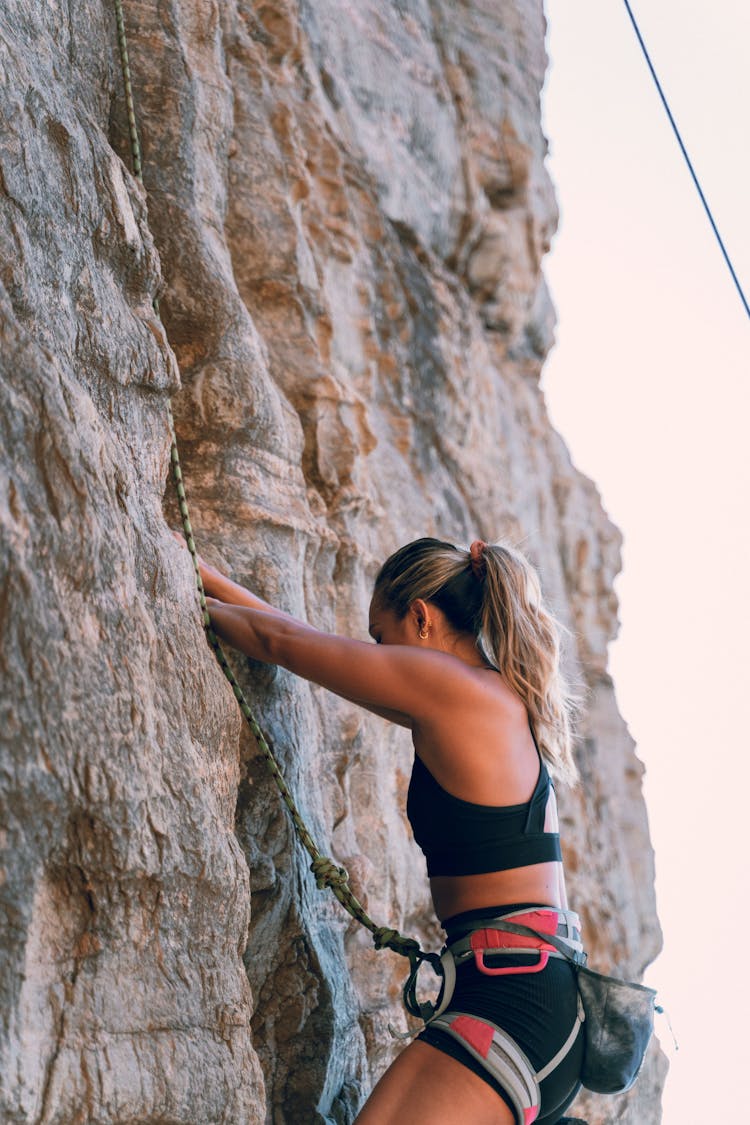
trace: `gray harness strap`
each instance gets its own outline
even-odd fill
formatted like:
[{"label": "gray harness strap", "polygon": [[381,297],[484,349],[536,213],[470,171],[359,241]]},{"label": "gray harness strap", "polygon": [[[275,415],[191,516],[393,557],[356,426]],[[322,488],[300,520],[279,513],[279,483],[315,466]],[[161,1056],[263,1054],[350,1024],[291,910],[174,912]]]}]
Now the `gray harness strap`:
[{"label": "gray harness strap", "polygon": [[528,1058],[511,1036],[491,1022],[468,1014],[459,1012],[441,1016],[432,1021],[432,1025],[446,1032],[458,1041],[506,1091],[512,1101],[519,1125],[531,1125],[537,1116],[540,1103],[539,1082]]},{"label": "gray harness strap", "polygon": [[549,1074],[551,1074],[567,1055],[573,1047],[577,1037],[579,1029],[585,1019],[584,1010],[580,993],[577,994],[577,1014],[571,1031],[567,1039],[560,1049],[546,1065],[536,1072],[537,1081],[541,1083]]},{"label": "gray harness strap", "polygon": [[513,1037],[490,1020],[459,1012],[434,1016],[430,1021],[431,1026],[446,1032],[459,1042],[503,1088],[512,1102],[518,1125],[531,1125],[538,1115],[541,1100],[540,1084],[563,1061],[574,1045],[584,1017],[579,996],[576,1016],[571,1032],[558,1052],[539,1071],[535,1071],[527,1057]]}]

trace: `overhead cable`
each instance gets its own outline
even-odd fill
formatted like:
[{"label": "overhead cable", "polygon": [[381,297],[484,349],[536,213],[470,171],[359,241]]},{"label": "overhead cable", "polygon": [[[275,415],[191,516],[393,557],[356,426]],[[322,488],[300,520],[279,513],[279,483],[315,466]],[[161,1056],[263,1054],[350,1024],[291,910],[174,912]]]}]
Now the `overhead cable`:
[{"label": "overhead cable", "polygon": [[747,315],[750,319],[750,308],[712,214],[690,159],[647,50],[644,41],[628,0],[624,0],[625,6],[652,76],[685,160],[718,242]]}]

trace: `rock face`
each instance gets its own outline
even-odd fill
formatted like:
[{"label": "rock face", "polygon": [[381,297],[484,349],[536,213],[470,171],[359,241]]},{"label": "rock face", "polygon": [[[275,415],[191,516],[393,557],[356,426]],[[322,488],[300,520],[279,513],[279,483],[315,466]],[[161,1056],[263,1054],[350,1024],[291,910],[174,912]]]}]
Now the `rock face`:
[{"label": "rock face", "polygon": [[[271,601],[323,628],[365,638],[371,581],[386,554],[417,535],[511,540],[539,567],[547,598],[572,631],[566,660],[591,700],[577,752],[584,786],[561,797],[570,897],[583,916],[594,965],[636,975],[660,949],[640,767],[607,674],[607,643],[615,634],[621,537],[549,422],[538,380],[556,320],[540,267],[558,219],[540,122],[545,23],[541,0],[172,0],[124,6],[146,190],[133,176],[113,6],[86,1],[62,7],[7,0],[2,13],[0,175],[0,425],[2,857],[1,1121],[12,1123],[351,1123],[370,1086],[399,1050],[385,1029],[405,1023],[398,996],[406,962],[380,951],[329,895],[317,892],[276,791],[203,635],[189,560],[168,532],[179,523],[169,472],[168,396],[172,398],[194,531],[202,554]],[[373,917],[439,946],[424,869],[403,813],[411,753],[408,734],[283,671],[233,658],[321,849],[348,867],[354,888]],[[656,1125],[663,1062],[656,1045],[632,1094],[577,1103],[588,1121]]]}]

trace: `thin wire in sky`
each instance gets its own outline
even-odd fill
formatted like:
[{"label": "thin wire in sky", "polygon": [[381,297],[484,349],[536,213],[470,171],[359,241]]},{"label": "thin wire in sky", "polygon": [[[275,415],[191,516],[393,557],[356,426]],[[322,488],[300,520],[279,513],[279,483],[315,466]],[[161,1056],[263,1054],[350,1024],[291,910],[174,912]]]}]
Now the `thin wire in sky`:
[{"label": "thin wire in sky", "polygon": [[750,308],[715,222],[699,182],[655,71],[637,23],[628,0],[624,0],[625,6],[670,122],[712,227],[748,317],[750,318]]}]

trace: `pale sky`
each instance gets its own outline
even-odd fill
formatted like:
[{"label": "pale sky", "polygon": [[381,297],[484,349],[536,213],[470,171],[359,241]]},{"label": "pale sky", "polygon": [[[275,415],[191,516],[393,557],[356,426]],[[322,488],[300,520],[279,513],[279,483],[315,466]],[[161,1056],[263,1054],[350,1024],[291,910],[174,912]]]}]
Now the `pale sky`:
[{"label": "pale sky", "polygon": [[[558,315],[556,341],[541,378],[553,423],[566,441],[576,466],[595,481],[608,514],[624,533],[623,572],[616,581],[621,629],[609,652],[618,703],[646,767],[645,791],[657,870],[657,902],[666,948],[646,977],[669,1011],[680,1049],[675,1053],[666,1023],[657,1015],[657,1033],[671,1063],[663,1103],[662,1125],[702,1125],[709,1120],[744,1121],[744,1096],[737,1089],[746,1076],[750,982],[743,951],[750,934],[747,815],[750,769],[745,701],[750,694],[749,523],[750,325],[679,149],[621,0],[544,0],[550,68],[543,96],[543,123],[562,218],[544,269]],[[750,153],[747,109],[750,104],[750,5],[739,0],[630,0],[647,48],[741,284],[750,301]]]}]

